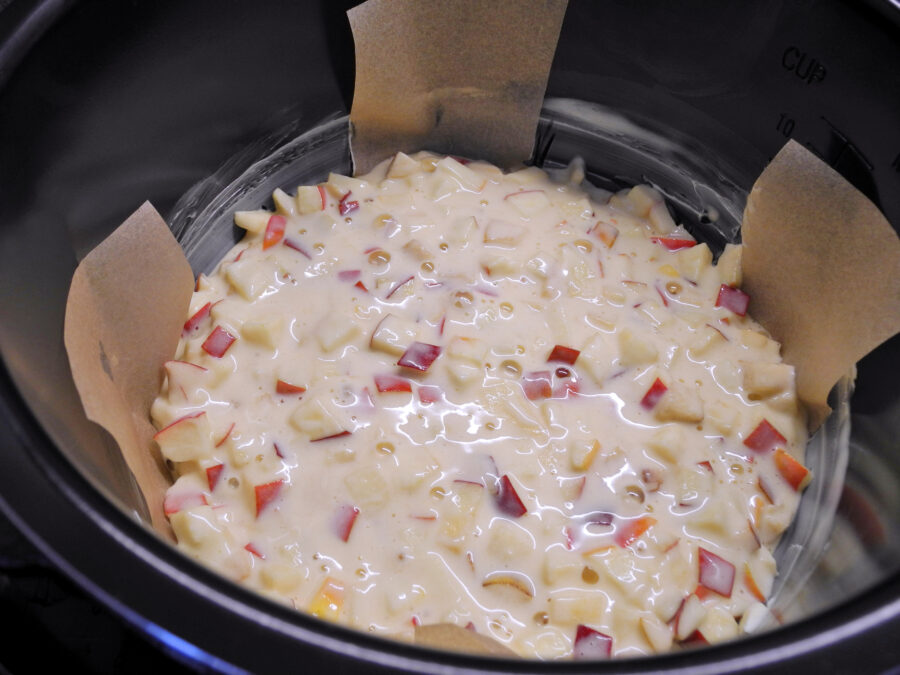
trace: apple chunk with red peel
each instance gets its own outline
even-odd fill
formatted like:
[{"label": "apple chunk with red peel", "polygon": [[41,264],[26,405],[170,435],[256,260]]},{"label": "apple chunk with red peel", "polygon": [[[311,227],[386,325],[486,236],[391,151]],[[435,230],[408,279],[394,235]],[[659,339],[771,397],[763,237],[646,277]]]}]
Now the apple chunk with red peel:
[{"label": "apple chunk with red peel", "polygon": [[277,214],[270,217],[265,230],[262,248],[266,250],[279,243],[283,238],[287,222],[285,217]]},{"label": "apple chunk with red peel", "polygon": [[715,554],[701,547],[698,549],[699,571],[699,583],[704,587],[726,598],[730,598],[732,593],[735,575],[735,568],[733,564]]},{"label": "apple chunk with red peel", "polygon": [[206,474],[210,492],[214,491],[217,484],[225,467],[223,463],[220,463],[206,468]]},{"label": "apple chunk with red peel", "polygon": [[214,358],[222,358],[232,344],[236,341],[236,337],[217,325],[201,346],[204,351]]},{"label": "apple chunk with red peel", "polygon": [[651,237],[651,241],[660,245],[670,251],[675,251],[695,246],[697,242],[691,239],[671,237]]},{"label": "apple chunk with red peel", "polygon": [[765,453],[770,451],[779,446],[784,446],[788,443],[786,439],[768,420],[763,419],[753,431],[743,442],[745,446],[758,453]]},{"label": "apple chunk with red peel", "polygon": [[297,189],[296,199],[298,211],[302,216],[324,210],[326,206],[326,195],[323,186],[302,186]]},{"label": "apple chunk with red peel", "polygon": [[495,496],[495,503],[500,511],[510,516],[518,518],[525,514],[527,510],[520,498],[512,483],[507,475],[503,475],[500,479],[498,485],[498,491]]},{"label": "apple chunk with red peel", "polygon": [[204,321],[209,318],[212,305],[212,302],[207,302],[184,323],[182,335],[188,337],[197,332]]},{"label": "apple chunk with red peel", "polygon": [[441,348],[438,346],[420,342],[413,342],[398,361],[397,365],[403,367],[421,371],[427,371],[434,361],[437,359],[441,352]]},{"label": "apple chunk with red peel", "polygon": [[550,371],[536,371],[527,373],[523,377],[521,383],[525,396],[530,400],[534,400],[542,398],[548,398],[552,396],[552,388]]},{"label": "apple chunk with red peel", "polygon": [[379,393],[404,392],[408,393],[412,391],[412,386],[410,380],[389,374],[379,374],[374,376],[374,381],[376,389]]},{"label": "apple chunk with red peel", "polygon": [[609,636],[582,624],[579,624],[576,629],[576,633],[573,646],[573,660],[596,660],[607,659],[611,656],[612,648],[612,638]]},{"label": "apple chunk with red peel", "polygon": [[168,393],[170,401],[174,403],[187,403],[191,401],[195,392],[206,382],[209,370],[205,368],[189,362],[174,360],[164,363],[168,384]]},{"label": "apple chunk with red peel", "polygon": [[213,446],[210,424],[205,412],[198,412],[179,418],[166,427],[155,434],[154,439],[158,444],[164,457],[174,462],[182,462],[209,458],[212,454]]},{"label": "apple chunk with red peel", "polygon": [[658,378],[656,378],[641,400],[640,405],[647,410],[652,410],[658,403],[668,389],[666,385]]},{"label": "apple chunk with red peel", "polygon": [[579,350],[560,345],[555,345],[547,359],[547,362],[559,362],[572,365],[576,362],[580,354]]},{"label": "apple chunk with red peel", "polygon": [[280,395],[295,395],[304,393],[306,391],[306,387],[289,383],[281,379],[277,379],[276,384],[276,393]]},{"label": "apple chunk with red peel", "polygon": [[186,509],[196,506],[208,505],[206,497],[202,492],[192,491],[189,492],[175,491],[171,489],[166,494],[164,500],[164,513],[168,516]]},{"label": "apple chunk with red peel", "polygon": [[347,542],[353,527],[360,512],[358,508],[350,504],[342,504],[337,510],[334,515],[333,524],[333,531],[342,541]]},{"label": "apple chunk with red peel", "polygon": [[256,516],[259,517],[262,512],[277,498],[281,491],[284,483],[282,479],[263,484],[254,486],[256,509]]},{"label": "apple chunk with red peel", "polygon": [[731,287],[726,284],[722,284],[715,303],[715,307],[724,307],[730,310],[737,315],[741,316],[745,316],[749,307],[750,296],[739,289]]},{"label": "apple chunk with red peel", "polygon": [[809,470],[785,451],[779,447],[774,454],[774,460],[776,467],[781,475],[791,486],[796,491],[802,491],[809,483],[811,479],[811,474]]},{"label": "apple chunk with red peel", "polygon": [[415,340],[418,333],[418,327],[416,323],[388,313],[377,325],[370,338],[370,348],[400,357]]}]

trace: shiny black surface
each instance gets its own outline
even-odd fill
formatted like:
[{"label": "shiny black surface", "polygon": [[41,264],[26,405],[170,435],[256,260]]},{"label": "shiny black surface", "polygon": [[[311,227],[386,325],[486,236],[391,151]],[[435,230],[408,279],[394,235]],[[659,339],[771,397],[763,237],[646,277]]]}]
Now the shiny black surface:
[{"label": "shiny black surface", "polygon": [[[350,107],[353,45],[343,12],[353,2],[124,1],[14,2],[0,11],[0,353],[0,501],[15,523],[72,579],[143,632],[204,667],[281,671],[286,663],[341,670],[406,668],[435,672],[435,655],[322,624],[270,604],[187,561],[136,522],[144,507],[106,433],[84,420],[69,374],[60,331],[69,279],[77,261],[146,198],[165,214],[185,191],[239,151],[294,120],[307,125]],[[879,203],[896,228],[900,219],[900,11],[877,3],[763,0],[686,10],[669,2],[571,1],[547,94],[597,101],[639,120],[662,119],[684,139],[699,139],[744,190],[789,135],[808,145]],[[669,670],[724,672],[754,666],[784,673],[814,667],[831,672],[878,672],[900,664],[900,499],[900,406],[895,378],[900,357],[896,338],[863,361],[854,402],[854,453],[827,577],[835,595],[811,605],[830,608],[776,633],[701,652],[613,665],[618,671]],[[490,670],[490,661],[441,654],[443,665]],[[497,668],[524,672],[545,668],[539,664],[504,664]],[[590,670],[581,664],[557,664],[561,669]]]}]

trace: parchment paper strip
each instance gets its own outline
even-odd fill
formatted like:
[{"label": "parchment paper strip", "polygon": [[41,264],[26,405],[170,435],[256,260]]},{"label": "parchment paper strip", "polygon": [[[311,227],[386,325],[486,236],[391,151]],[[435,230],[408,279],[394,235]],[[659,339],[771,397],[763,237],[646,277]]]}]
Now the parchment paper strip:
[{"label": "parchment paper strip", "polygon": [[351,115],[353,130],[351,142],[355,174],[365,173],[381,160],[399,151],[430,150],[491,161],[507,168],[530,158],[536,128],[567,0],[443,0],[434,3],[417,0],[370,0],[348,12],[356,47],[356,80]]},{"label": "parchment paper strip", "polygon": [[838,174],[795,141],[788,142],[755,182],[748,199],[742,226],[744,289],[751,297],[750,312],[783,346],[783,358],[796,367],[798,397],[808,406],[810,429],[817,428],[831,411],[826,402],[830,389],[859,359],[900,330],[900,239],[880,211],[864,196]]},{"label": "parchment paper strip", "polygon": [[65,343],[74,380],[88,418],[104,427],[115,438],[148,504],[154,528],[163,536],[173,538],[163,511],[163,497],[171,479],[152,437],[155,431],[150,421],[149,410],[161,384],[162,364],[174,355],[194,284],[190,266],[164,221],[149,203],[145,203],[87,256],[76,269],[69,292],[65,320]]}]

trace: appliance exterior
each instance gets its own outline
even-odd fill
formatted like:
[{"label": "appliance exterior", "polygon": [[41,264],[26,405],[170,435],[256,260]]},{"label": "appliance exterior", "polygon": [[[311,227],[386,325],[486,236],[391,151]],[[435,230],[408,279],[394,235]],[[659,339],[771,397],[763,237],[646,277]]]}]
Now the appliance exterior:
[{"label": "appliance exterior", "polygon": [[[62,345],[62,323],[69,280],[78,261],[146,198],[165,214],[191,186],[220,170],[222,163],[252,145],[261,154],[283,142],[287,122],[302,130],[350,107],[353,77],[353,43],[344,14],[353,2],[250,2],[14,2],[0,9],[0,503],[13,522],[66,574],[169,652],[186,661],[222,670],[276,671],[299,659],[310,668],[377,671],[458,669],[528,672],[602,670],[601,664],[513,663],[431,652],[332,626],[268,602],[187,560],[138,522],[146,508],[108,435],[84,419]],[[875,201],[897,228],[900,216],[900,10],[887,3],[762,0],[687,10],[682,4],[571,1],[550,79],[548,96],[584,99],[618,111],[639,124],[663,127],[745,190],[789,136],[805,143]],[[779,630],[724,646],[610,665],[610,672],[726,672],[752,668],[777,672],[825,666],[832,671],[879,672],[900,665],[900,390],[895,383],[900,346],[896,337],[861,362],[853,407],[850,465],[834,537],[804,601],[804,617]],[[643,176],[623,173],[618,180],[636,182]]]}]

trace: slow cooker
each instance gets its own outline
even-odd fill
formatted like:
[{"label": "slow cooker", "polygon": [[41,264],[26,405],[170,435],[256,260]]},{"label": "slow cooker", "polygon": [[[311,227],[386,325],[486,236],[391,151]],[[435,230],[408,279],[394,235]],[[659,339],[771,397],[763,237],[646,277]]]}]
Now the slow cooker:
[{"label": "slow cooker", "polygon": [[[189,226],[252,159],[266,157],[304,133],[345,127],[353,89],[353,43],[345,13],[356,2],[83,2],[14,0],[0,3],[0,139],[0,504],[8,517],[65,575],[150,640],[195,669],[261,672],[301,668],[369,672],[703,672],[770,671],[885,672],[900,666],[900,390],[897,385],[900,344],[896,336],[859,362],[852,399],[847,466],[830,535],[782,627],[735,642],[662,656],[606,663],[505,661],[436,651],[390,642],[301,615],[236,586],[188,560],[145,526],[146,506],[110,435],[86,420],[69,369],[61,333],[69,281],[78,261],[147,198],[169,219],[184,241],[191,238]],[[900,6],[891,3],[818,0],[680,4],[570,1],[556,54],[533,160],[541,164],[583,153],[593,180],[613,186],[649,180],[673,197],[680,217],[701,231],[714,212],[735,218],[754,179],[789,137],[805,145],[871,199],[898,229],[900,216]],[[209,264],[197,255],[190,258],[195,267]]]}]

